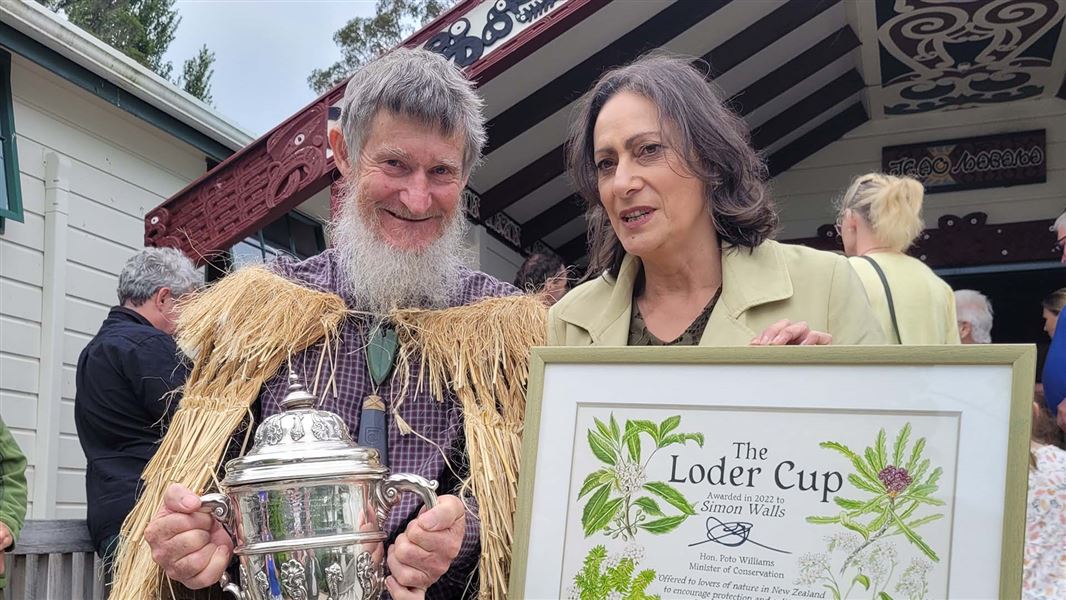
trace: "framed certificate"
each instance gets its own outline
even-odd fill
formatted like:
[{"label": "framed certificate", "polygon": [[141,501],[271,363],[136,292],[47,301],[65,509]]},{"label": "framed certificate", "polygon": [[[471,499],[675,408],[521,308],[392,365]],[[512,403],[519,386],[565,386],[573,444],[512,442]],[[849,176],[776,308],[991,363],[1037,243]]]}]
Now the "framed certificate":
[{"label": "framed certificate", "polygon": [[1029,346],[905,347],[827,347],[747,348],[538,348],[533,351],[509,597],[531,599],[698,598],[710,600],[1020,598],[1035,349]]}]

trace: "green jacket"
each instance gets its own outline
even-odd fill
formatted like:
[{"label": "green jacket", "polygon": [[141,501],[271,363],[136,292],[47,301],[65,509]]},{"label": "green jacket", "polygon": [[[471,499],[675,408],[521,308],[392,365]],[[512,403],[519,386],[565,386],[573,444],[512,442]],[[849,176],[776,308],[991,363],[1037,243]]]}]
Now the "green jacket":
[{"label": "green jacket", "polygon": [[[0,519],[9,529],[13,539],[17,541],[25,518],[27,506],[27,483],[25,475],[27,461],[16,441],[1,418],[0,420]],[[0,589],[6,588],[6,573],[0,579]],[[2,549],[8,551],[11,547]]]},{"label": "green jacket", "polygon": [[[701,346],[745,346],[767,327],[781,319],[807,322],[812,329],[833,334],[833,345],[884,344],[883,332],[871,308],[860,280],[844,257],[800,246],[767,241],[752,250],[728,250],[722,256],[723,284],[722,293],[700,341]],[[616,279],[605,274],[571,291],[549,311],[548,345],[571,346],[627,346],[634,285],[641,268],[640,258],[627,254]]]}]

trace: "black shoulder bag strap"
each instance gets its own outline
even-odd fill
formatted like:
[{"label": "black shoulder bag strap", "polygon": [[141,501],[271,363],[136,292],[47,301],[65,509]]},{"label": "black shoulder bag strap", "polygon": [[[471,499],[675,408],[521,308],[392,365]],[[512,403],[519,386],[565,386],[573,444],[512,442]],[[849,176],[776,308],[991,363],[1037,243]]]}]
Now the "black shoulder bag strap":
[{"label": "black shoulder bag strap", "polygon": [[902,345],[902,343],[892,296],[891,290],[885,274],[877,262],[870,256],[863,255],[862,258],[869,262],[879,277],[885,291],[889,311],[894,331],[898,342]]}]

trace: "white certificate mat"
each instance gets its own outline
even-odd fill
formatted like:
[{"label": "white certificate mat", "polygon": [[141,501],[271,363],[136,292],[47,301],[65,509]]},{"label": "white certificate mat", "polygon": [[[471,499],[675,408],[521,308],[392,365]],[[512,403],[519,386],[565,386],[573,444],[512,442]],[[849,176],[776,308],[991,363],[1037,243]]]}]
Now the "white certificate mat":
[{"label": "white certificate mat", "polygon": [[[620,597],[701,598],[728,600],[783,600],[787,598],[995,598],[1019,581],[1032,368],[1032,348],[913,349],[897,348],[865,349],[797,348],[689,349],[538,349],[533,363],[511,596],[531,599]],[[1003,581],[1007,563],[1019,572]]]}]

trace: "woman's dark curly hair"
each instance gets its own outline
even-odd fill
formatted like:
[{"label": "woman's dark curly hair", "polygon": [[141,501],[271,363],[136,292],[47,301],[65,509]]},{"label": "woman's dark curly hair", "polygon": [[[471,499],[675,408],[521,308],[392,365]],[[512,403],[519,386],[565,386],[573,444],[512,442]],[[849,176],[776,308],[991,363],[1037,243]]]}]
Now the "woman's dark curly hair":
[{"label": "woman's dark curly hair", "polygon": [[600,201],[594,155],[594,127],[600,112],[609,99],[620,92],[629,91],[648,99],[658,107],[661,120],[673,125],[681,139],[674,141],[680,156],[696,157],[687,168],[703,182],[708,191],[707,204],[722,245],[752,249],[773,236],[778,222],[776,211],[765,184],[767,170],[764,162],[751,146],[749,128],[742,118],[725,106],[716,89],[693,65],[694,59],[668,55],[657,51],[604,74],[578,102],[568,141],[567,157],[570,176],[587,205],[586,217],[589,243],[589,278],[605,272],[617,277],[625,252]]}]

